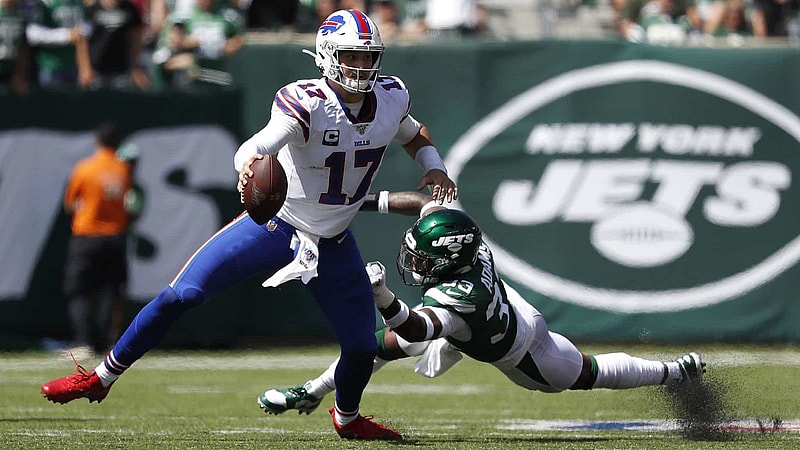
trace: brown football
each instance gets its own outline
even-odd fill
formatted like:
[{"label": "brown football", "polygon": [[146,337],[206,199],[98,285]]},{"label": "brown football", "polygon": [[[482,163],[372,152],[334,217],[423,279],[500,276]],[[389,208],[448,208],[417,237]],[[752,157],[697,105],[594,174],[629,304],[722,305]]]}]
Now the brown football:
[{"label": "brown football", "polygon": [[288,185],[287,177],[276,156],[272,155],[265,155],[263,159],[254,161],[251,167],[253,175],[244,188],[243,199],[245,207],[250,216],[257,224],[262,225],[275,216],[285,201]]}]

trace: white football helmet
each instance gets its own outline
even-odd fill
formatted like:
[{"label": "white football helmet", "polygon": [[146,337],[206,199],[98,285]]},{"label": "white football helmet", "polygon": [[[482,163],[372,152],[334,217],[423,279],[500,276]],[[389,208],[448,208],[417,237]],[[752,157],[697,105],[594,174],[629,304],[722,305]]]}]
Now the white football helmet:
[{"label": "white football helmet", "polygon": [[[384,48],[379,30],[373,21],[365,14],[358,10],[350,9],[335,11],[323,21],[317,32],[315,62],[323,76],[340,85],[349,92],[368,92],[372,90],[379,75]],[[372,68],[362,69],[343,66],[356,73],[357,78],[349,78],[344,75],[339,58],[338,52],[343,50],[372,52]]]}]

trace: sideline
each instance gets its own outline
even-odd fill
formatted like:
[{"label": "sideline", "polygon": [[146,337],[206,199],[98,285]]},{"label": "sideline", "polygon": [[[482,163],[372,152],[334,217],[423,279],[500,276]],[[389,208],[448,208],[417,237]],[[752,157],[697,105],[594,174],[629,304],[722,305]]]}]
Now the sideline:
[{"label": "sideline", "polygon": [[[135,364],[138,369],[150,369],[176,371],[182,371],[195,369],[256,370],[294,369],[325,370],[338,354],[332,346],[329,352],[324,348],[315,348],[312,355],[308,355],[310,349],[300,348],[294,350],[262,351],[155,351],[147,355]],[[742,350],[702,351],[702,345],[698,345],[696,351],[700,352],[710,369],[717,367],[738,367],[756,365],[767,366],[800,367],[800,354],[797,350],[751,349]],[[70,369],[75,368],[68,353],[38,353],[0,353],[0,373],[50,369]],[[643,358],[661,359],[665,357],[662,350],[638,352],[634,347],[627,352]],[[95,356],[77,361],[85,367],[92,368],[100,362],[100,357]],[[414,359],[410,358],[406,360],[394,362],[387,367],[413,366]]]}]

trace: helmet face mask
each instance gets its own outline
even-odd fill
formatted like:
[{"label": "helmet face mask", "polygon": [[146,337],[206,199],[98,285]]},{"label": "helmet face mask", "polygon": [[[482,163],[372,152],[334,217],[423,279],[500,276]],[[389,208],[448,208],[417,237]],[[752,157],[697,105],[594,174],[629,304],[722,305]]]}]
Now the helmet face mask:
[{"label": "helmet face mask", "polygon": [[461,211],[448,209],[436,211],[420,219],[404,233],[400,251],[397,258],[397,267],[404,284],[415,286],[428,285],[452,278],[456,275],[470,269],[477,261],[478,250],[481,240],[481,232],[476,223],[467,215]]},{"label": "helmet face mask", "polygon": [[[373,88],[380,72],[384,48],[378,28],[370,18],[360,11],[351,9],[337,11],[333,13],[322,23],[317,32],[315,61],[322,75],[341,86],[349,92],[358,93],[370,92]],[[359,67],[353,67],[343,64],[340,59],[343,51],[362,52],[369,52],[371,56],[371,66],[363,68]]]}]

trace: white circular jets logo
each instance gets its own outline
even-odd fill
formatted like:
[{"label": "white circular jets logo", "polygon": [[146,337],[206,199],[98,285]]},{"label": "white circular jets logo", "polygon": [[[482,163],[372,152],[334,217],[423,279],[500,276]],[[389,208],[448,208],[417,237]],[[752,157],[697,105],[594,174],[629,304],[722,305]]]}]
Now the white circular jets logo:
[{"label": "white circular jets logo", "polygon": [[[788,235],[771,234],[772,243],[738,258],[737,248],[746,233],[766,233],[781,209],[781,196],[791,188],[791,170],[775,156],[767,159],[764,155],[800,143],[800,119],[788,109],[748,87],[718,75],[670,63],[636,60],[592,66],[565,73],[524,91],[476,124],[454,144],[445,161],[452,178],[460,181],[462,195],[469,184],[470,167],[480,166],[480,181],[491,175],[500,180],[492,198],[485,199],[498,223],[482,223],[484,238],[492,248],[501,271],[510,279],[540,294],[586,307],[626,313],[675,311],[708,306],[738,297],[770,281],[800,260],[800,237],[786,225]],[[487,146],[515,156],[511,164],[487,158],[469,167],[469,163]],[[657,84],[668,107],[662,108],[646,94],[635,100],[642,87],[651,88]],[[597,101],[586,100],[592,95],[609,96],[616,101],[596,106]],[[714,114],[700,114],[696,103],[714,105]],[[563,266],[584,264],[583,271],[571,271]],[[630,97],[628,108],[615,105]],[[756,145],[770,136],[772,145]]]}]

